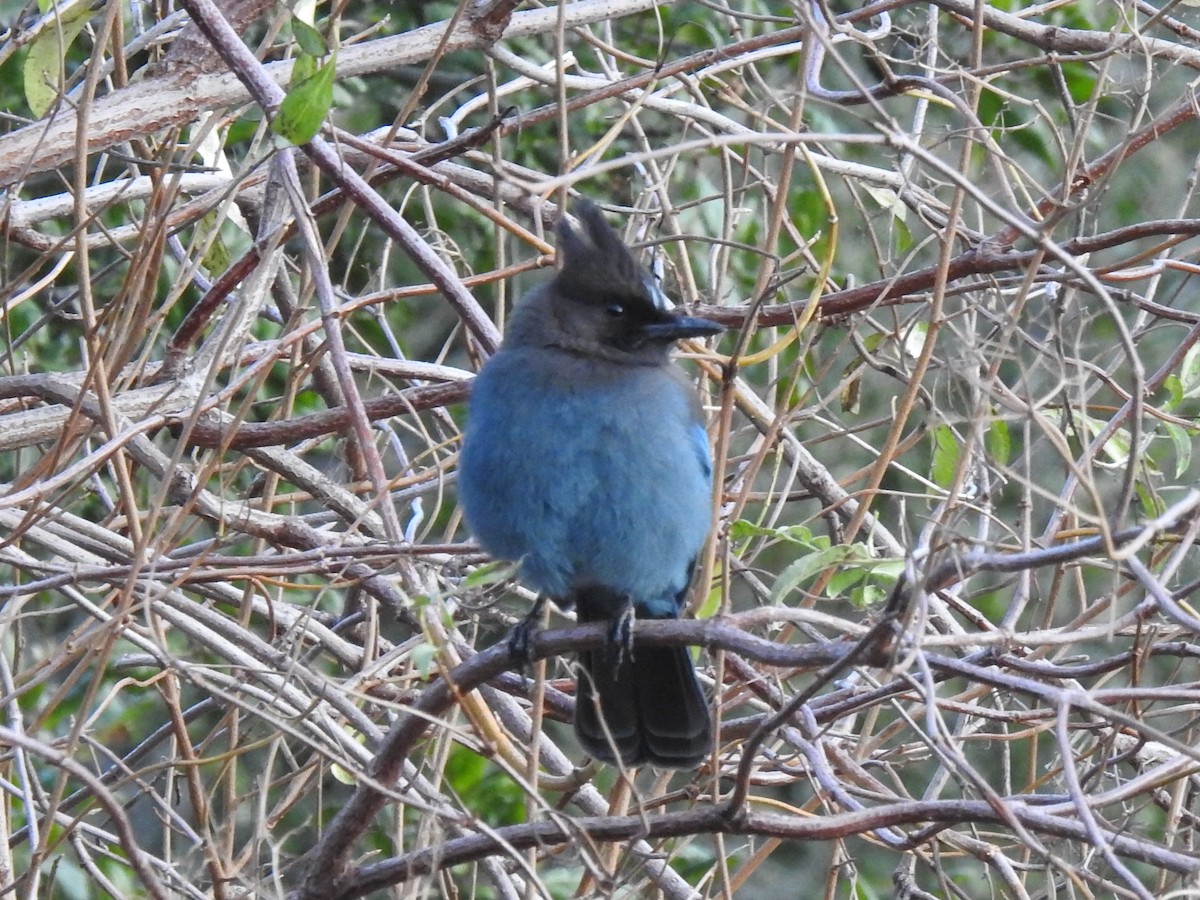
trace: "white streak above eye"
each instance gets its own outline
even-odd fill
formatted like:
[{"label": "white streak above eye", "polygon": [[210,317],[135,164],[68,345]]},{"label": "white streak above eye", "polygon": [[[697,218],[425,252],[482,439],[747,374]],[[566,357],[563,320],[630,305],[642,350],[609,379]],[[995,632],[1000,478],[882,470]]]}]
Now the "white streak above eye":
[{"label": "white streak above eye", "polygon": [[643,284],[647,293],[653,304],[658,310],[669,311],[675,308],[675,304],[665,293],[659,286],[658,280],[648,274],[643,277]]}]

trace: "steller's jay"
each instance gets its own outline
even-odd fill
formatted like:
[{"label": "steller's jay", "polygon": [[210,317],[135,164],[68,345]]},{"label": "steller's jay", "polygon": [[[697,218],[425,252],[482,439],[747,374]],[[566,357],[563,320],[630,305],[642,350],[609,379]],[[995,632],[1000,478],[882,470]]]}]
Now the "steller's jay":
[{"label": "steller's jay", "polygon": [[483,548],[496,558],[519,561],[522,581],[563,608],[576,607],[578,622],[609,621],[611,638],[603,649],[581,653],[575,731],[588,755],[608,763],[685,768],[699,765],[712,747],[711,717],[686,647],[630,647],[632,618],[679,618],[696,559],[709,533],[711,516],[711,460],[697,393],[668,355],[675,340],[719,334],[724,328],[709,320],[678,315],[592,203],[578,205],[581,232],[560,218],[557,228],[562,266],[553,279],[529,293],[514,309],[502,346],[476,377],[458,476],[466,523]]}]

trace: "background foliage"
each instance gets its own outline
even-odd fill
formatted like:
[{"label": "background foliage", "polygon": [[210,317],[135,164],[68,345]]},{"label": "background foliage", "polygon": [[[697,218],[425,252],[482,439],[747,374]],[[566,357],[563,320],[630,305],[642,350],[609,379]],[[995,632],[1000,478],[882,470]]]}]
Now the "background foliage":
[{"label": "background foliage", "polygon": [[[0,375],[0,882],[17,897],[475,896],[486,897],[1145,897],[1187,894],[1197,886],[1198,660],[1195,421],[1200,393],[1196,159],[1200,22],[1190,3],[883,1],[861,5],[604,0],[267,6],[264,2],[64,3],[6,7],[0,43],[3,371]],[[696,644],[721,725],[717,751],[696,773],[585,767],[571,735],[570,651],[604,636],[556,616],[525,675],[514,671],[502,637],[531,600],[468,544],[454,500],[455,462],[471,373],[496,344],[507,308],[553,262],[550,226],[573,195],[598,199],[675,298],[731,328],[714,346],[685,348],[708,409],[720,489],[690,621],[640,628],[641,639]]]}]

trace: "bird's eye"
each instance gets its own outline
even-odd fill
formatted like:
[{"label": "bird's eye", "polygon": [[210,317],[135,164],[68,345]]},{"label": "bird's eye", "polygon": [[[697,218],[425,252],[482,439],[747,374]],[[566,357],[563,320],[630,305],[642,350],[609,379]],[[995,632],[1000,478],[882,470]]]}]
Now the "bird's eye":
[{"label": "bird's eye", "polygon": [[606,314],[611,318],[622,318],[625,314],[625,310],[624,306],[618,303],[614,303],[606,306]]}]

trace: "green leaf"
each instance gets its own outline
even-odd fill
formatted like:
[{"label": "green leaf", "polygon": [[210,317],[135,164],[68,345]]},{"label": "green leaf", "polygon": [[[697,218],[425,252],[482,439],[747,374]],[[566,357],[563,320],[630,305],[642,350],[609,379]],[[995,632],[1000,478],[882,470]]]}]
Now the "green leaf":
[{"label": "green leaf", "polygon": [[718,579],[714,579],[714,585],[702,603],[697,606],[694,612],[695,618],[700,619],[713,618],[720,610],[721,604],[723,597],[723,590]]},{"label": "green leaf", "polygon": [[1063,62],[1059,68],[1073,101],[1078,104],[1083,104],[1091,100],[1098,84],[1097,70],[1089,63],[1075,63]]},{"label": "green leaf", "polygon": [[879,348],[883,343],[887,336],[881,332],[872,332],[862,342],[864,347],[869,351],[873,351]]},{"label": "green leaf", "polygon": [[520,784],[480,755],[460,745],[455,745],[447,758],[444,773],[447,781],[473,814],[493,826],[518,823],[525,819],[525,795]]},{"label": "green leaf", "polygon": [[328,54],[328,47],[324,38],[315,27],[294,17],[291,24],[294,37],[302,52],[316,58],[322,58]]},{"label": "green leaf", "polygon": [[272,131],[294,145],[302,145],[313,139],[320,129],[332,105],[336,54],[300,83],[290,88],[272,124]]},{"label": "green leaf", "polygon": [[768,537],[806,545],[811,545],[814,541],[819,539],[814,537],[810,529],[803,525],[789,526],[781,528],[771,528],[762,526],[745,519],[733,522],[730,527],[730,537],[736,541],[745,540],[754,537]]},{"label": "green leaf", "polygon": [[299,87],[316,73],[318,68],[318,58],[302,53],[295,60],[289,79],[289,90]]},{"label": "green leaf", "polygon": [[861,544],[852,545],[859,550],[856,554],[858,565],[842,569],[830,577],[826,593],[829,597],[836,597],[848,594],[852,597],[863,590],[862,584],[874,585],[878,590],[890,589],[903,574],[905,563],[903,559],[888,557],[879,559],[871,558]]},{"label": "green leaf", "polygon": [[858,413],[860,408],[862,376],[865,366],[861,361],[854,360],[844,369],[839,395],[840,404],[842,411],[854,414]]},{"label": "green leaf", "polygon": [[232,262],[232,256],[220,233],[221,219],[215,211],[207,214],[201,219],[197,226],[197,236],[203,240],[211,233],[215,233],[202,260],[208,271],[216,273],[224,272]]},{"label": "green leaf", "polygon": [[857,545],[836,545],[803,556],[787,566],[780,574],[772,588],[771,601],[777,604],[794,592],[804,583],[817,574],[830,567],[861,557],[864,550]]},{"label": "green leaf", "polygon": [[838,597],[849,593],[851,589],[858,585],[866,578],[868,573],[864,569],[855,567],[840,569],[829,578],[825,594],[830,597]]},{"label": "green leaf", "polygon": [[1164,423],[1165,429],[1174,447],[1176,459],[1175,473],[1174,477],[1179,478],[1189,466],[1192,452],[1193,438],[1193,433],[1179,425],[1172,423]]},{"label": "green leaf", "polygon": [[1200,392],[1200,344],[1194,344],[1185,355],[1179,370],[1179,379],[1182,389],[1183,397],[1188,398],[1197,396]]},{"label": "green leaf", "polygon": [[1144,516],[1148,518],[1155,518],[1164,514],[1166,510],[1166,503],[1145,484],[1139,480],[1135,485],[1135,491],[1140,501]]},{"label": "green leaf", "polygon": [[1168,391],[1168,399],[1164,405],[1166,411],[1171,412],[1177,409],[1184,398],[1184,393],[1182,381],[1176,374],[1172,373],[1167,376],[1163,383],[1164,388]]},{"label": "green leaf", "polygon": [[1113,465],[1121,466],[1127,463],[1130,457],[1131,446],[1130,433],[1125,429],[1117,429],[1103,446],[1103,451]]},{"label": "green leaf", "polygon": [[923,352],[928,333],[928,324],[923,322],[915,322],[908,328],[903,338],[903,349],[907,356],[913,359],[919,358]]},{"label": "green leaf", "polygon": [[494,561],[479,566],[467,575],[462,584],[464,589],[476,589],[502,583],[512,578],[516,571],[517,565],[508,561]]},{"label": "green leaf", "polygon": [[437,666],[436,662],[438,652],[437,647],[429,643],[421,643],[413,648],[410,658],[416,670],[422,678],[428,678],[436,674]]},{"label": "green leaf", "polygon": [[31,44],[23,66],[23,83],[26,100],[35,117],[40,118],[51,108],[62,92],[64,73],[64,62],[67,51],[90,17],[91,8],[89,3],[80,3],[62,13],[51,27],[46,28]]},{"label": "green leaf", "polygon": [[907,208],[900,199],[896,191],[889,188],[872,186],[864,183],[863,190],[883,209],[901,222],[906,222]]},{"label": "green leaf", "polygon": [[905,559],[901,558],[888,557],[870,561],[870,567],[874,578],[890,585],[895,583],[903,577],[907,563]]},{"label": "green leaf", "polygon": [[850,600],[855,609],[869,609],[882,603],[886,600],[890,592],[873,583],[868,583],[851,592]]},{"label": "green leaf", "polygon": [[1007,422],[998,419],[991,422],[985,436],[985,443],[990,457],[995,464],[1001,466],[1007,466],[1011,458],[1011,437]]},{"label": "green leaf", "polygon": [[[345,785],[355,785],[359,779],[354,773],[335,763],[331,768],[331,773],[336,780]],[[366,740],[366,736],[348,725],[344,725],[343,730],[348,737],[353,741],[360,744],[365,744]]]},{"label": "green leaf", "polygon": [[935,428],[931,434],[934,444],[931,478],[940,487],[947,488],[952,484],[960,455],[960,447],[952,429],[948,426],[944,425]]}]

